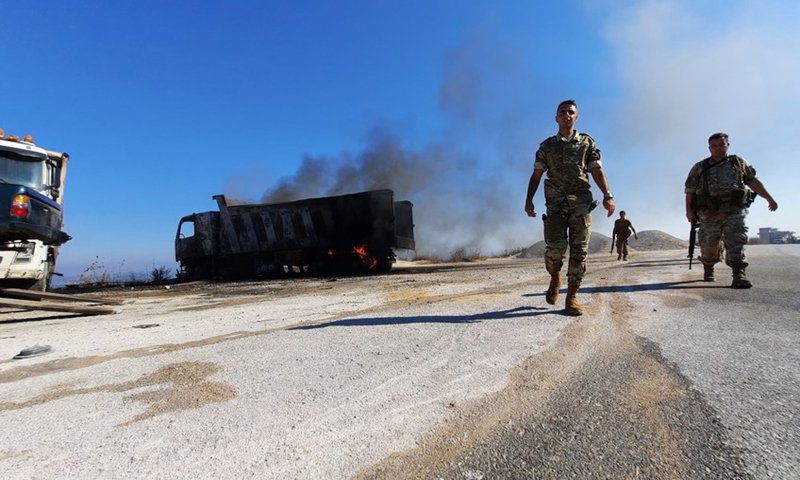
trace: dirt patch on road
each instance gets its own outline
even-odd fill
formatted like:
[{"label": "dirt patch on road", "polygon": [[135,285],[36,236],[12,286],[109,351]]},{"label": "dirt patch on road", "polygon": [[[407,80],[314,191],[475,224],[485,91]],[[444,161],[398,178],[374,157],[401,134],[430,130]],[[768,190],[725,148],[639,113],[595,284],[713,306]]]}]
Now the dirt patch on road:
[{"label": "dirt patch on road", "polygon": [[149,390],[132,394],[124,399],[129,402],[142,402],[148,407],[124,425],[147,419],[166,412],[197,408],[210,404],[230,400],[236,396],[236,390],[229,385],[218,382],[211,382],[206,379],[220,370],[216,364],[207,362],[183,362],[165,366],[153,373],[132,381],[80,388],[73,385],[61,385],[45,393],[19,403],[5,402],[0,404],[0,411],[5,411],[31,407],[73,396],[107,392],[127,392],[139,389],[149,388]]}]

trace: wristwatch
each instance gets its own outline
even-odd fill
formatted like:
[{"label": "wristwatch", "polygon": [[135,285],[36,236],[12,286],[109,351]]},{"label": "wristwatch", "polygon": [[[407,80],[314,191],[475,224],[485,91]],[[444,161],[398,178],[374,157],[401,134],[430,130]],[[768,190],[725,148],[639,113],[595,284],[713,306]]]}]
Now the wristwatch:
[{"label": "wristwatch", "polygon": [[614,197],[613,193],[609,191],[610,192],[605,193],[603,198],[605,199],[603,200],[609,200],[614,198]]}]

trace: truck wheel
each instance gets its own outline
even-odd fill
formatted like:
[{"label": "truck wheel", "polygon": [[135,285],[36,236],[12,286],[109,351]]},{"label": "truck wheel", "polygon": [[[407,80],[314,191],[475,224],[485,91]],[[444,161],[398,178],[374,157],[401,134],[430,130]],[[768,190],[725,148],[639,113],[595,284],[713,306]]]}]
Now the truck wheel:
[{"label": "truck wheel", "polygon": [[390,271],[392,267],[392,262],[387,259],[385,260],[379,260],[377,264],[371,269],[371,273],[379,274],[381,273],[385,273]]},{"label": "truck wheel", "polygon": [[28,289],[31,290],[45,292],[50,289],[51,273],[51,266],[50,262],[44,262],[43,265],[43,276],[39,279],[34,282]]}]

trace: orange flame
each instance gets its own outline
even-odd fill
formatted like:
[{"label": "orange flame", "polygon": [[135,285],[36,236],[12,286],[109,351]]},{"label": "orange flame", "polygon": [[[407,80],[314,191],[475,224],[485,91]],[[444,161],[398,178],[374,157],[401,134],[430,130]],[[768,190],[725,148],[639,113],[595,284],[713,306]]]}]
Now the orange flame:
[{"label": "orange flame", "polygon": [[372,268],[376,266],[378,262],[374,257],[369,256],[366,250],[366,245],[362,245],[353,247],[353,252],[360,256],[363,262],[368,265],[369,268]]}]

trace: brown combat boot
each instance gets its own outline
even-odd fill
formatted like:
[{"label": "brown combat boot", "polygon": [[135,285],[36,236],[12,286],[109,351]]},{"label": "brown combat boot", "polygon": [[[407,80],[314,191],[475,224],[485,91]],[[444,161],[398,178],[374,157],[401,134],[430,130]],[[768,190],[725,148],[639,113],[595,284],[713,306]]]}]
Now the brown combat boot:
[{"label": "brown combat boot", "polygon": [[621,260],[622,256],[621,254],[618,254],[617,260]]},{"label": "brown combat boot", "polygon": [[577,298],[577,294],[580,284],[579,282],[569,281],[568,284],[568,290],[565,303],[566,311],[569,315],[579,316],[583,314],[584,310],[582,306],[578,303]]},{"label": "brown combat boot", "polygon": [[714,272],[714,265],[712,264],[704,264],[704,276],[703,280],[707,282],[711,282],[715,281]]},{"label": "brown combat boot", "polygon": [[558,298],[559,292],[561,285],[561,280],[560,273],[555,274],[551,274],[551,279],[549,287],[546,294],[546,302],[551,305],[555,304]]},{"label": "brown combat boot", "polygon": [[734,267],[733,272],[733,280],[730,288],[739,289],[747,289],[752,287],[752,281],[748,280],[745,274],[745,269],[741,267]]}]

